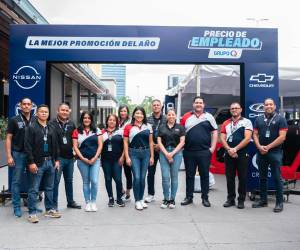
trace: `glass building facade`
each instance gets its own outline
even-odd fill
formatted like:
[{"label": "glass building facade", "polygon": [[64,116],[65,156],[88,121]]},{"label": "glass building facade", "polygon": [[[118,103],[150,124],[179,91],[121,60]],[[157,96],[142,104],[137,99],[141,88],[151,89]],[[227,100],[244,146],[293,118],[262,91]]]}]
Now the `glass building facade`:
[{"label": "glass building facade", "polygon": [[103,78],[112,78],[116,80],[116,95],[117,99],[126,95],[126,65],[112,64],[103,64],[101,69]]}]

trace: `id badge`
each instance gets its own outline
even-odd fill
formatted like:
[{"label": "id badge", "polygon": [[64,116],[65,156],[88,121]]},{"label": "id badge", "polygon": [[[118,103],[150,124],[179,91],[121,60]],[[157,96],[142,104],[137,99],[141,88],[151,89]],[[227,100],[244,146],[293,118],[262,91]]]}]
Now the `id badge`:
[{"label": "id badge", "polygon": [[110,142],[108,145],[108,151],[111,152],[112,150],[112,144]]},{"label": "id badge", "polygon": [[232,142],[233,140],[233,136],[232,135],[228,138],[228,142]]},{"label": "id badge", "polygon": [[64,135],[63,140],[63,144],[67,144],[67,139]]},{"label": "id badge", "polygon": [[270,136],[270,130],[267,130],[265,136],[267,138],[271,137]]},{"label": "id badge", "polygon": [[44,153],[48,153],[48,143],[45,143],[43,149],[44,147]]}]

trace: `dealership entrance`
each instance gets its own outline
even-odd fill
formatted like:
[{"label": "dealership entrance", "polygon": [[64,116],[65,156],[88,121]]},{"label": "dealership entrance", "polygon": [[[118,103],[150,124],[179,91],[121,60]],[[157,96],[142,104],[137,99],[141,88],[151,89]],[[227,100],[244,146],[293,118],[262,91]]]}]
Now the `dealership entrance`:
[{"label": "dealership entrance", "polygon": [[241,83],[240,98],[246,117],[252,120],[257,116],[261,114],[261,110],[255,109],[267,97],[273,98],[278,103],[278,38],[277,29],[246,28],[214,27],[181,27],[137,26],[108,26],[86,25],[12,25],[10,40],[9,111],[10,116],[15,115],[19,100],[25,96],[30,97],[36,105],[44,103],[52,105],[49,66],[54,63],[109,63],[184,64],[227,64],[240,65]]}]

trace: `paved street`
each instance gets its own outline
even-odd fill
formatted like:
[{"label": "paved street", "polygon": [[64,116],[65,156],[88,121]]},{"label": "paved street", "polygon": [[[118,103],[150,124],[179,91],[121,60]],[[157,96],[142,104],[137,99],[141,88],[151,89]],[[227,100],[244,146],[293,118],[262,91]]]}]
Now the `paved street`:
[{"label": "paved street", "polygon": [[[216,184],[210,194],[212,208],[204,208],[201,204],[200,194],[196,194],[193,205],[186,207],[181,207],[179,203],[184,198],[185,182],[185,173],[180,171],[180,184],[177,199],[177,207],[173,210],[168,209],[164,210],[159,207],[162,197],[162,191],[160,179],[160,171],[157,172],[156,181],[157,192],[156,201],[150,205],[148,209],[141,212],[134,209],[134,201],[130,201],[125,208],[116,207],[112,208],[107,207],[107,197],[104,186],[103,172],[101,170],[98,204],[99,211],[95,213],[87,213],[82,210],[71,210],[66,208],[64,192],[61,184],[60,197],[60,210],[64,216],[60,219],[51,219],[40,216],[40,222],[34,226],[26,221],[27,213],[20,219],[13,217],[10,200],[4,207],[0,207],[0,249],[145,249],[227,249],[290,249],[300,249],[300,197],[290,196],[290,203],[285,203],[284,212],[279,214],[272,213],[275,200],[271,199],[269,207],[260,209],[252,209],[250,200],[246,201],[246,209],[240,211],[234,207],[224,209],[222,205],[226,196],[225,176],[215,176]],[[82,183],[77,168],[75,174],[75,199],[83,205],[83,195],[81,189]],[[0,169],[0,182],[1,186],[7,182],[6,170]]]}]

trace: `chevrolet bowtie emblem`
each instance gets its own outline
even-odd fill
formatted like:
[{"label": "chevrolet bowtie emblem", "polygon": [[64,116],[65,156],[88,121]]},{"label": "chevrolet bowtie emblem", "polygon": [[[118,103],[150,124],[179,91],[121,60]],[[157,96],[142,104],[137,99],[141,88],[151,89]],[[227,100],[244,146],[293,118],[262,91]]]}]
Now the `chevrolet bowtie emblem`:
[{"label": "chevrolet bowtie emblem", "polygon": [[259,73],[256,75],[251,75],[250,80],[251,81],[255,81],[259,83],[264,83],[272,81],[274,79],[274,75],[268,75],[263,73]]}]

